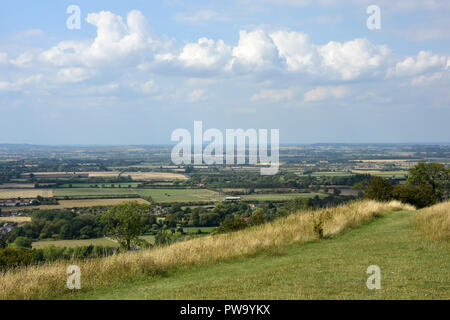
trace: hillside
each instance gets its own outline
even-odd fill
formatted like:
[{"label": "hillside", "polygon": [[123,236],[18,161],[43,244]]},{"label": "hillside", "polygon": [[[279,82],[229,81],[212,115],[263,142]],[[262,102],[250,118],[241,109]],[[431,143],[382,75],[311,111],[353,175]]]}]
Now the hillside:
[{"label": "hillside", "polygon": [[[406,206],[395,203],[384,204],[367,201],[331,209],[312,212],[302,212],[265,225],[230,234],[197,239],[162,248],[81,262],[83,288],[80,292],[70,293],[64,288],[66,263],[58,263],[48,266],[33,267],[3,275],[0,284],[3,297],[12,298],[108,299],[371,299],[375,298],[386,299],[448,299],[450,287],[450,249],[447,241],[435,242],[426,239],[423,233],[416,230],[414,223],[417,212]],[[367,267],[374,264],[380,266],[382,277],[382,289],[371,291],[366,288]],[[323,231],[326,239],[318,239],[313,230],[318,217],[324,218]]]},{"label": "hillside", "polygon": [[[336,238],[292,245],[282,249],[260,254],[254,257],[235,259],[212,266],[195,267],[188,270],[172,271],[165,276],[150,280],[137,281],[100,290],[96,290],[72,297],[64,296],[60,298],[95,299],[450,299],[450,246],[437,245],[424,241],[423,236],[414,230],[411,220],[417,213],[403,211],[386,215],[352,230],[345,231]],[[366,268],[373,263],[381,267],[382,290],[367,290],[366,285],[367,276]]]}]

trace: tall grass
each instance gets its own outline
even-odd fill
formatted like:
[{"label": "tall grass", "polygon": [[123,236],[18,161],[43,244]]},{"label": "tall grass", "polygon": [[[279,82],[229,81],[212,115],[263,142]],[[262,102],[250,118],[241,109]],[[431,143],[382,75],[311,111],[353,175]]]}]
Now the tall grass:
[{"label": "tall grass", "polygon": [[[391,211],[402,210],[413,210],[413,207],[394,201],[387,203],[381,203],[374,201],[361,201],[333,208],[311,211],[303,211],[272,222],[232,233],[208,236],[174,244],[167,247],[160,247],[143,251],[126,253],[111,257],[87,260],[76,263],[81,269],[81,282],[82,290],[87,290],[140,277],[149,277],[163,273],[172,268],[189,266],[197,264],[209,264],[231,258],[249,256],[267,250],[271,250],[295,243],[303,242],[317,239],[318,235],[314,230],[314,224],[318,217],[323,221],[323,235],[328,237],[337,234],[346,228],[356,226],[377,216]],[[56,262],[51,264],[27,267],[8,271],[0,276],[0,299],[45,299],[61,295],[68,292],[66,285],[67,276],[65,272],[69,262]]]},{"label": "tall grass", "polygon": [[430,239],[437,241],[450,241],[450,201],[440,203],[424,209],[416,216],[415,221],[417,229],[421,231]]}]

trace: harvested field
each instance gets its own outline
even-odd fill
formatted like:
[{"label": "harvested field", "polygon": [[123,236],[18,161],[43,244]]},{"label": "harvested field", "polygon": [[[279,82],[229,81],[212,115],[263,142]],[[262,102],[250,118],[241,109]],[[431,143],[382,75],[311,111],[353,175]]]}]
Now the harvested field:
[{"label": "harvested field", "polygon": [[47,197],[45,198],[52,197],[53,197],[53,190],[51,189],[0,189],[0,199],[6,199],[19,198],[17,197],[24,198],[35,198],[38,196]]},{"label": "harvested field", "polygon": [[10,216],[12,217],[0,217],[0,222],[13,222],[20,223],[32,221],[30,217],[14,216]]},{"label": "harvested field", "polygon": [[107,206],[111,206],[127,201],[136,201],[143,204],[149,204],[149,202],[143,199],[139,198],[118,198],[114,199],[93,199],[71,200],[60,200],[58,205],[44,205],[38,206],[33,208],[44,210],[53,209],[61,209],[80,208],[84,207]]},{"label": "harvested field", "polygon": [[[130,176],[134,180],[187,180],[186,176],[182,174],[169,172],[124,172],[120,174],[122,176]],[[103,172],[89,172],[89,177],[115,177],[119,176],[119,171],[107,171]]]}]

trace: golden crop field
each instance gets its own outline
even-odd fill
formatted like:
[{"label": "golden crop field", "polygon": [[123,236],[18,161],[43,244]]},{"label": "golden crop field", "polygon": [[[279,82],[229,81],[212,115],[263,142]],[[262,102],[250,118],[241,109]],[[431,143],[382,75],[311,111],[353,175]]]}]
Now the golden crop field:
[{"label": "golden crop field", "polygon": [[0,199],[6,199],[19,198],[17,197],[24,198],[36,198],[37,196],[48,197],[53,197],[53,190],[51,189],[0,189]]},{"label": "golden crop field", "polygon": [[111,206],[127,201],[136,201],[142,204],[149,204],[149,202],[143,199],[139,198],[117,198],[115,199],[93,199],[71,200],[59,200],[59,205],[44,205],[33,207],[34,208],[43,210],[52,209],[65,209],[86,207],[103,206]]},{"label": "golden crop field", "polygon": [[31,221],[31,217],[16,216],[12,216],[10,217],[0,217],[0,222],[4,221],[5,222],[13,222],[20,223],[27,222]]}]

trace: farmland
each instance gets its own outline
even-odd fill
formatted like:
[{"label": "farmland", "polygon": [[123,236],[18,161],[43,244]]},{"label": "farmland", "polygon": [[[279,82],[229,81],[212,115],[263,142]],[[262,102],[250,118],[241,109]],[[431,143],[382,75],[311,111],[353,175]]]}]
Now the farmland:
[{"label": "farmland", "polygon": [[89,177],[111,177],[126,176],[130,176],[134,180],[187,180],[187,178],[184,174],[169,172],[129,172],[109,171],[104,172],[89,172]]},{"label": "farmland", "polygon": [[19,197],[22,198],[36,198],[37,196],[48,197],[52,197],[53,195],[53,190],[49,189],[0,189],[0,199],[9,199],[13,198],[15,199]]},{"label": "farmland", "polygon": [[59,187],[64,188],[70,188],[68,187],[75,188],[83,188],[98,187],[115,188],[113,187],[120,188],[129,188],[131,185],[131,188],[135,188],[141,183],[135,182],[130,182],[126,183],[79,183],[67,184],[63,184]]},{"label": "farmland", "polygon": [[288,200],[298,198],[311,198],[316,196],[323,197],[326,195],[322,193],[318,193],[310,192],[308,193],[277,193],[259,194],[243,195],[240,197],[244,200],[249,200],[270,201],[275,201]]},{"label": "farmland", "polygon": [[131,200],[136,201],[143,204],[149,204],[149,202],[143,199],[139,198],[134,199],[124,198],[115,198],[111,199],[91,199],[69,200],[58,200],[59,204],[55,205],[41,205],[32,208],[43,210],[62,209],[81,208],[86,207],[109,206],[115,205],[125,201],[129,201]]},{"label": "farmland", "polygon": [[354,174],[355,173],[349,172],[314,172],[309,174],[305,173],[301,173],[298,175],[303,176],[309,176],[309,175],[313,177],[341,177],[350,176]]},{"label": "farmland", "polygon": [[[185,180],[188,178],[186,176],[180,173],[168,172],[134,172],[112,171],[97,171],[93,172],[35,172],[31,173],[36,177],[43,178],[63,178],[86,177],[93,178],[97,177],[108,178],[116,178],[120,176],[131,176],[132,179],[139,180]],[[26,176],[30,176],[27,172]]]},{"label": "farmland", "polygon": [[368,174],[376,176],[387,177],[385,178],[392,177],[399,178],[403,178],[407,175],[407,171],[389,171],[369,170],[353,170],[353,173],[364,174]]},{"label": "farmland", "polygon": [[32,221],[30,217],[16,216],[12,216],[10,217],[0,217],[0,222],[11,222],[20,223]]},{"label": "farmland", "polygon": [[137,189],[130,188],[61,188],[59,189],[55,189],[55,196],[60,197],[80,197],[84,196],[91,197],[96,197],[116,195],[137,195],[141,197],[151,197],[156,202],[176,202],[215,201],[223,199],[217,192],[206,189],[144,189],[136,188]]}]

